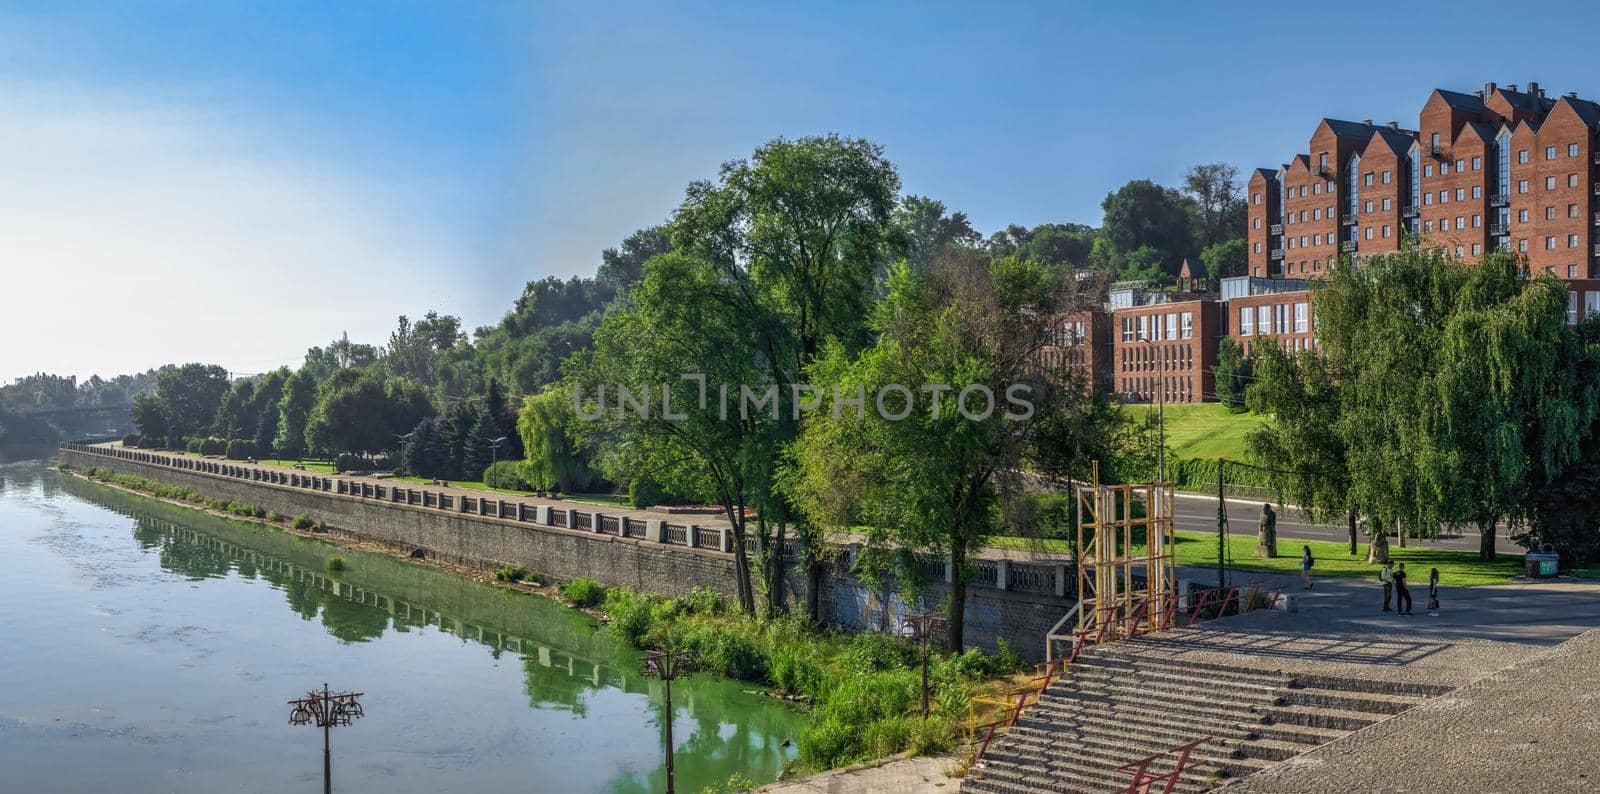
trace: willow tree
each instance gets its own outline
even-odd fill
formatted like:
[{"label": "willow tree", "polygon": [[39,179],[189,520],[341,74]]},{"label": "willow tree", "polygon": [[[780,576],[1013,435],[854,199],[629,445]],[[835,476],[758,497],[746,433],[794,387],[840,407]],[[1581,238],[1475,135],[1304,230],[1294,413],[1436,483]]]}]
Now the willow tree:
[{"label": "willow tree", "polygon": [[590,465],[589,456],[578,444],[572,396],[569,389],[555,386],[536,394],[526,396],[515,425],[526,457],[522,467],[524,479],[539,489],[557,489],[570,493],[589,486],[599,477]]},{"label": "willow tree", "polygon": [[857,527],[867,535],[867,549],[881,561],[895,560],[899,575],[911,573],[902,550],[947,555],[954,571],[946,623],[950,648],[963,649],[966,582],[973,572],[972,556],[996,530],[1006,504],[1021,495],[1020,472],[1028,462],[1044,459],[1039,448],[1066,417],[1085,415],[1090,399],[1081,383],[1041,367],[1039,355],[1053,314],[1062,308],[1046,267],[1009,258],[991,262],[978,251],[950,251],[922,274],[900,265],[890,271],[888,294],[872,314],[876,343],[854,355],[835,343],[810,369],[812,382],[829,386],[823,406],[805,416],[802,435],[794,447],[784,484],[813,522]]}]

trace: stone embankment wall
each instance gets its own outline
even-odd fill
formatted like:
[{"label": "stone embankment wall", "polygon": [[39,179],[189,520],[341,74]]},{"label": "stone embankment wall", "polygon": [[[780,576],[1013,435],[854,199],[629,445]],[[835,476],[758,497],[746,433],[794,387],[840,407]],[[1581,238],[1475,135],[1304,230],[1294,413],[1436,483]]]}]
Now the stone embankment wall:
[{"label": "stone embankment wall", "polygon": [[[670,596],[684,595],[699,585],[732,595],[734,586],[731,530],[723,523],[694,523],[699,517],[598,508],[424,487],[92,444],[68,443],[59,449],[62,461],[75,468],[97,467],[190,488],[201,495],[246,503],[288,516],[304,515],[323,524],[333,533],[381,543],[408,554],[484,569],[515,565],[561,580],[583,578]],[[1072,607],[1071,570],[1066,564],[980,559],[967,591],[966,632],[968,644],[994,651],[1001,638],[1026,658],[1042,658],[1044,635]],[[845,549],[823,578],[820,601],[823,621],[851,630],[896,632],[905,613],[920,609],[893,587],[871,588],[849,573],[850,549]],[[932,607],[946,596],[950,572],[943,561],[930,561],[920,604]],[[804,576],[788,577],[790,599],[803,604]]]}]

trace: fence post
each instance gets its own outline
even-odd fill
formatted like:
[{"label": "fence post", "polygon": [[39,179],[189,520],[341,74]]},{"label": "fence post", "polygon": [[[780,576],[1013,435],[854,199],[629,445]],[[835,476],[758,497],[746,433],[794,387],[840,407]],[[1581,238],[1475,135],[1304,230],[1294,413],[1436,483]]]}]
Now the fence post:
[{"label": "fence post", "polygon": [[664,519],[647,519],[645,522],[645,538],[647,542],[660,543],[664,543],[666,539],[665,532],[665,523]]}]

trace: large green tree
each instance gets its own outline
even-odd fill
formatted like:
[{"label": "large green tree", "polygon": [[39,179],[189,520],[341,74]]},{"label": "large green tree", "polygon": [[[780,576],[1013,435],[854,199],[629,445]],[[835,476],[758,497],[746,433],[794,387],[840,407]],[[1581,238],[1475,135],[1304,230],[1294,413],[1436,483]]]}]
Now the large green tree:
[{"label": "large green tree", "polygon": [[[920,277],[901,267],[891,273],[889,296],[873,311],[874,345],[854,355],[836,343],[810,369],[812,381],[838,385],[827,406],[806,415],[804,433],[793,450],[784,483],[804,511],[814,522],[862,527],[879,561],[899,558],[898,573],[911,577],[896,549],[947,555],[957,574],[951,584],[946,630],[952,650],[963,649],[966,583],[973,570],[972,556],[997,529],[999,518],[1022,492],[1019,471],[1044,464],[1065,472],[1081,470],[1085,456],[1063,456],[1056,431],[1093,411],[1088,391],[1079,380],[1040,368],[1037,355],[1048,337],[1051,315],[1068,307],[1051,288],[1057,282],[1043,265],[1010,257],[993,261],[974,251],[949,255]],[[840,398],[862,397],[864,404],[844,404]]]},{"label": "large green tree", "polygon": [[316,370],[308,364],[296,371],[285,380],[281,397],[278,404],[279,416],[276,433],[272,446],[276,454],[284,458],[298,458],[304,456],[307,451],[305,436],[306,425],[311,411],[315,404],[319,382]]},{"label": "large green tree", "polygon": [[524,479],[539,489],[555,488],[565,492],[573,492],[590,486],[600,475],[591,467],[589,454],[578,445],[571,387],[554,386],[538,394],[526,397],[517,422],[517,428],[525,454]]},{"label": "large green tree", "polygon": [[155,394],[162,408],[169,435],[182,436],[202,435],[209,431],[229,386],[228,371],[219,366],[190,363],[161,373],[157,379]]}]

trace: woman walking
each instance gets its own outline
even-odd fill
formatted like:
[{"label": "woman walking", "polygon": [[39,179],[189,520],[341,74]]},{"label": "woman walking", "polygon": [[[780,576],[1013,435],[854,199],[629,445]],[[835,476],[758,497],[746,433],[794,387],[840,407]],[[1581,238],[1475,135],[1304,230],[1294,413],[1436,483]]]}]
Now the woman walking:
[{"label": "woman walking", "polygon": [[1427,607],[1429,616],[1438,617],[1440,613],[1438,594],[1439,572],[1436,567],[1431,569],[1430,573],[1428,591],[1428,600]]},{"label": "woman walking", "polygon": [[1312,589],[1313,585],[1311,577],[1311,569],[1314,564],[1314,560],[1308,546],[1303,546],[1303,552],[1300,566],[1301,568],[1301,577],[1303,588],[1307,590]]}]

